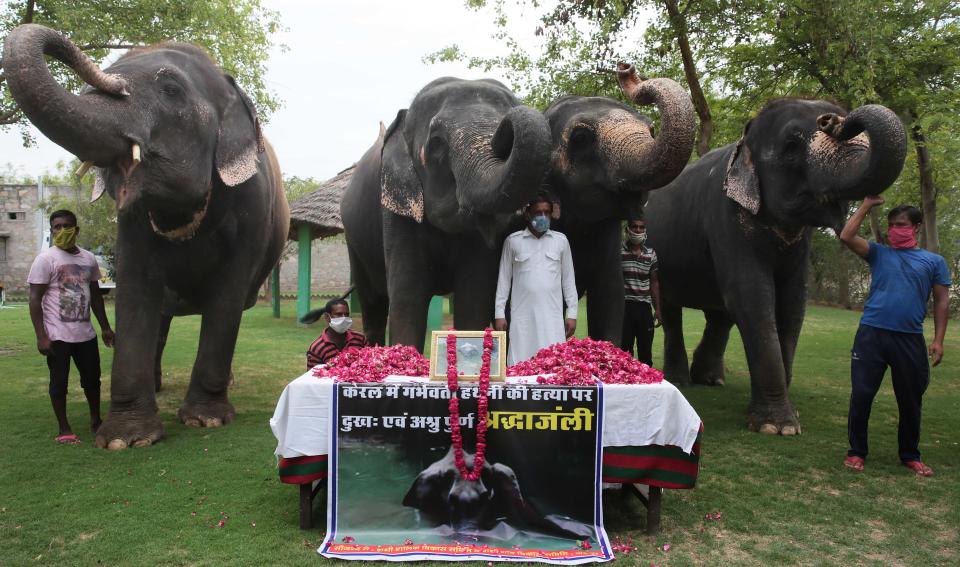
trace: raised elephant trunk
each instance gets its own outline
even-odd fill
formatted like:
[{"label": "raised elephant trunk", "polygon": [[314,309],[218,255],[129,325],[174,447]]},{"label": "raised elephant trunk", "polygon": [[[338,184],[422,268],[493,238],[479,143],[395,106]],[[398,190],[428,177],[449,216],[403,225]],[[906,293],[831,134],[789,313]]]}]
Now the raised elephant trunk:
[{"label": "raised elephant trunk", "polygon": [[637,105],[655,104],[660,112],[661,122],[658,136],[654,139],[647,136],[643,142],[627,146],[621,155],[622,188],[646,191],[658,188],[672,181],[682,170],[687,163],[695,141],[695,111],[689,95],[674,80],[663,78],[641,80],[632,65],[620,63],[617,70],[618,82],[625,95]]},{"label": "raised elephant trunk", "polygon": [[108,109],[107,104],[114,102],[99,96],[79,97],[65,90],[52,76],[43,55],[49,55],[68,65],[87,83],[96,89],[113,97],[124,97],[128,95],[126,81],[119,76],[106,74],[96,66],[90,58],[60,33],[40,25],[26,24],[13,29],[6,38],[3,53],[3,66],[12,95],[28,119],[51,140],[75,155],[83,161],[91,161],[102,167],[113,165],[119,156],[131,155],[131,142],[120,135],[117,103]]},{"label": "raised elephant trunk", "polygon": [[543,114],[525,106],[518,106],[510,109],[500,121],[491,138],[488,128],[485,133],[482,128],[473,135],[460,136],[460,140],[452,141],[451,164],[457,179],[457,197],[462,206],[486,214],[515,212],[533,198],[539,189],[549,161],[551,140],[549,127]]},{"label": "raised elephant trunk", "polygon": [[845,117],[829,114],[818,116],[818,127],[810,146],[810,160],[817,166],[824,184],[840,199],[851,200],[878,193],[890,186],[898,177],[903,167],[906,153],[906,135],[901,121],[891,110],[881,105],[866,105],[856,109]]}]

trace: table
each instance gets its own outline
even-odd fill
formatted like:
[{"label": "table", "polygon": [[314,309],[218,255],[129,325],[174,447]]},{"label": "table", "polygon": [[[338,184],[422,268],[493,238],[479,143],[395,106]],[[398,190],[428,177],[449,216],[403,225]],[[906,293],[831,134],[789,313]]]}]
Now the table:
[{"label": "table", "polygon": [[[606,483],[618,483],[641,500],[647,509],[647,533],[655,533],[659,530],[662,494],[662,489],[689,489],[694,487],[698,475],[702,426],[701,419],[675,386],[665,381],[659,384],[637,385],[604,384],[602,481]],[[313,499],[323,487],[327,474],[327,456],[330,438],[330,405],[333,394],[333,380],[314,377],[309,370],[286,386],[278,401],[270,426],[278,442],[275,454],[279,459],[280,482],[300,485],[300,526],[304,529],[311,528]],[[390,376],[385,382],[427,382],[427,378]],[[535,377],[507,378],[506,385],[535,383]],[[636,488],[636,484],[649,486],[649,493],[646,497]]]}]

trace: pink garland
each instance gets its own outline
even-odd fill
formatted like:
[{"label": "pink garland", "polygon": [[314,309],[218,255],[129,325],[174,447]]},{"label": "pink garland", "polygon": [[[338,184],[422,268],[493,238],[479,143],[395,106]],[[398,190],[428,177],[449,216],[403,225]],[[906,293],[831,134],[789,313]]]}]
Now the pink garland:
[{"label": "pink garland", "polygon": [[427,376],[429,372],[429,362],[414,347],[405,345],[395,345],[390,347],[374,346],[359,348],[355,347],[347,348],[328,361],[326,366],[313,371],[313,376],[334,378],[339,382],[382,382],[387,375],[414,376]]},{"label": "pink garland", "polygon": [[463,450],[463,440],[460,427],[459,397],[457,393],[459,388],[457,366],[456,337],[453,333],[447,334],[447,385],[451,395],[448,406],[450,418],[451,436],[454,452],[455,464],[462,478],[469,481],[475,481],[479,480],[485,459],[487,422],[488,398],[491,356],[493,348],[492,329],[486,328],[484,335],[479,382],[479,391],[477,417],[476,448],[472,470],[467,470]]},{"label": "pink garland", "polygon": [[[532,359],[515,364],[507,369],[507,376],[538,376],[537,382],[541,384],[564,385],[594,385],[598,378],[602,383],[625,384],[651,384],[663,382],[663,372],[636,360],[628,353],[608,342],[585,338],[583,339],[571,339],[540,350]],[[550,377],[541,376],[542,374],[554,374]]]}]

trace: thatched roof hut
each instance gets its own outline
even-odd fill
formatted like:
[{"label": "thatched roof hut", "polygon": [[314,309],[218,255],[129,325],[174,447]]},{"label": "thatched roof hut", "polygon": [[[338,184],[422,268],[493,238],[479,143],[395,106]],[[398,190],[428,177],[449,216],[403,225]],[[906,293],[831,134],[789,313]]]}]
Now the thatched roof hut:
[{"label": "thatched roof hut", "polygon": [[354,164],[323,183],[314,191],[290,203],[291,212],[289,240],[297,240],[299,226],[305,224],[310,226],[311,232],[311,239],[324,238],[342,233],[344,230],[340,216],[340,204],[342,196],[355,170]]}]

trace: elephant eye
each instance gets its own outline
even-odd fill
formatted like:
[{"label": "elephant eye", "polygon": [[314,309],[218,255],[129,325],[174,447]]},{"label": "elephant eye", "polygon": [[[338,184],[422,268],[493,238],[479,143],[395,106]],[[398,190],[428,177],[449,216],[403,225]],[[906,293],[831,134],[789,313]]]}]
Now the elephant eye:
[{"label": "elephant eye", "polygon": [[165,83],[161,88],[161,93],[165,95],[170,97],[177,96],[183,92],[180,86],[174,83]]},{"label": "elephant eye", "polygon": [[569,152],[574,155],[582,153],[588,149],[593,143],[595,138],[595,134],[591,129],[584,127],[576,127],[571,130],[569,137],[568,148]]}]

